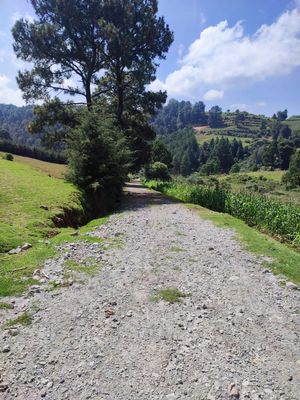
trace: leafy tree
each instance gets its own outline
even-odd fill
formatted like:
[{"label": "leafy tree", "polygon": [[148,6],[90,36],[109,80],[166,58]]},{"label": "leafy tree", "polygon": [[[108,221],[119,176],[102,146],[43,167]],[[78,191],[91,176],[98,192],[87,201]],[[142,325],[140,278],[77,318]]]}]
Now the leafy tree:
[{"label": "leafy tree", "polygon": [[292,132],[289,126],[284,124],[283,124],[280,129],[279,136],[285,139],[289,139],[292,134]]},{"label": "leafy tree", "polygon": [[292,154],[293,154],[295,149],[292,142],[288,140],[280,140],[278,143],[278,149],[279,163],[279,167],[284,170],[288,170],[290,162]]},{"label": "leafy tree", "polygon": [[277,114],[277,118],[279,121],[283,121],[287,119],[288,113],[286,108],[284,111],[278,111]]},{"label": "leafy tree", "polygon": [[205,105],[202,101],[198,101],[200,102],[197,102],[193,105],[191,113],[191,123],[193,124],[197,124],[202,125],[206,124],[207,120],[207,118],[205,112]]},{"label": "leafy tree", "polygon": [[156,138],[152,144],[151,159],[153,163],[156,162],[160,162],[165,164],[169,169],[172,165],[172,157],[166,146],[162,140],[158,138]]},{"label": "leafy tree", "polygon": [[150,167],[146,169],[146,175],[147,179],[152,179],[165,181],[169,181],[171,178],[167,165],[161,162],[155,162],[149,166]]},{"label": "leafy tree", "polygon": [[208,125],[213,128],[220,127],[223,125],[222,114],[222,109],[218,106],[214,106],[209,110],[208,117]]},{"label": "leafy tree", "polygon": [[[139,168],[147,148],[148,152],[145,163],[149,157],[150,146],[148,142],[154,139],[155,133],[148,125],[145,115],[153,115],[166,99],[166,93],[146,91],[146,86],[154,79],[159,60],[164,58],[173,40],[173,35],[163,17],[158,16],[157,0],[63,0],[59,1],[49,0],[30,0],[38,18],[32,22],[22,19],[16,22],[13,29],[14,49],[18,58],[32,63],[34,68],[19,73],[17,80],[24,97],[28,101],[39,99],[49,101],[52,97],[52,92],[64,93],[69,96],[84,95],[85,103],[89,109],[99,98],[104,99],[116,116],[117,123],[124,132],[133,155],[133,164],[135,169]],[[47,112],[52,110],[49,106]]]},{"label": "leafy tree", "polygon": [[275,168],[277,165],[278,153],[278,147],[277,140],[273,140],[270,144],[265,146],[262,156],[262,159],[263,165],[273,168]]},{"label": "leafy tree", "polygon": [[283,181],[287,186],[291,188],[298,187],[300,186],[300,150],[299,148],[293,156],[292,156],[288,172],[283,176]]}]

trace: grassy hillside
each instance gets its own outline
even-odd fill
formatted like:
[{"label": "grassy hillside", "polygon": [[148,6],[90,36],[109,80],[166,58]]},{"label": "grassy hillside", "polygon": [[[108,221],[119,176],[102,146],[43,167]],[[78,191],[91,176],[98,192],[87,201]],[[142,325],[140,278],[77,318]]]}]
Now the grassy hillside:
[{"label": "grassy hillside", "polygon": [[244,116],[244,120],[243,120],[236,124],[235,120],[236,114],[231,112],[226,112],[222,114],[223,122],[223,126],[219,128],[211,128],[208,126],[195,126],[194,129],[196,133],[196,138],[198,143],[202,144],[209,141],[214,138],[225,136],[231,141],[235,138],[242,141],[243,145],[247,146],[251,145],[253,141],[261,136],[261,132],[260,130],[262,122],[268,120],[265,116],[252,114],[246,112],[241,114]]},{"label": "grassy hillside", "polygon": [[[14,160],[22,164],[28,165],[39,171],[43,172],[52,177],[57,178],[63,178],[66,172],[67,166],[62,164],[58,164],[42,161],[35,159],[32,158],[15,155],[14,156]],[[0,152],[0,158],[4,153]]]},{"label": "grassy hillside", "polygon": [[[53,220],[59,216],[62,221],[65,216],[79,220],[83,216],[84,212],[81,202],[81,193],[72,185],[61,179],[51,177],[28,164],[16,160],[12,162],[0,159],[0,295],[14,293],[19,291],[26,286],[26,281],[22,278],[42,260],[52,254],[47,245],[48,239],[62,231],[56,227]],[[6,252],[26,242],[32,244],[33,248],[16,255],[8,255]],[[38,162],[43,169],[45,163]],[[54,170],[58,167],[54,165],[52,166]],[[33,159],[32,164],[37,165]]]}]

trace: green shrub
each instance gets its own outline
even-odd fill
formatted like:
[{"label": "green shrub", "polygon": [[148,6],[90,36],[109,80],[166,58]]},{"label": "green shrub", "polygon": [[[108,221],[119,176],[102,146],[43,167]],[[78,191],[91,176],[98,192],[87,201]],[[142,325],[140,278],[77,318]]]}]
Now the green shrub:
[{"label": "green shrub", "polygon": [[167,165],[161,162],[155,162],[149,166],[146,170],[146,177],[147,179],[151,179],[165,181],[169,181],[170,179],[170,174]]},{"label": "green shrub", "polygon": [[6,153],[3,155],[3,159],[7,160],[8,161],[12,161],[14,160],[14,156],[10,153]]}]

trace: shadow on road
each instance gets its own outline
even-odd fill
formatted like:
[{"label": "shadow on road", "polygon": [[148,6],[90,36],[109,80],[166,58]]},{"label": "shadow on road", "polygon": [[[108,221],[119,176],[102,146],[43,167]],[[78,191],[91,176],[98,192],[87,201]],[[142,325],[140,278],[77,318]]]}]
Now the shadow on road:
[{"label": "shadow on road", "polygon": [[120,206],[120,211],[127,208],[136,209],[147,207],[154,205],[173,204],[179,203],[179,202],[159,193],[143,187],[139,182],[131,182],[126,184],[123,190],[123,198],[122,202]]}]

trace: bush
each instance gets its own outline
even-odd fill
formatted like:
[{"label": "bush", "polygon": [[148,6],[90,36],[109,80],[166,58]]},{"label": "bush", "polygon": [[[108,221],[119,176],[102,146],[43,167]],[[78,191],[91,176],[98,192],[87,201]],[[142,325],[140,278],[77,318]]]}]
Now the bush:
[{"label": "bush", "polygon": [[14,156],[10,153],[7,153],[3,155],[3,159],[4,159],[8,161],[12,161],[14,160]]},{"label": "bush", "polygon": [[146,170],[146,177],[147,179],[151,179],[165,181],[169,181],[171,177],[170,178],[170,174],[167,165],[161,162],[155,162],[149,166]]}]

